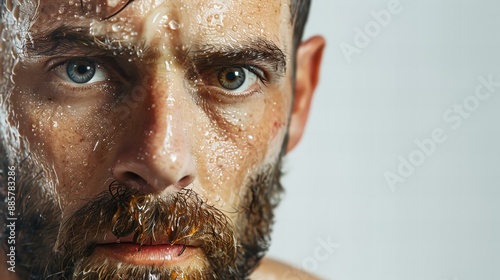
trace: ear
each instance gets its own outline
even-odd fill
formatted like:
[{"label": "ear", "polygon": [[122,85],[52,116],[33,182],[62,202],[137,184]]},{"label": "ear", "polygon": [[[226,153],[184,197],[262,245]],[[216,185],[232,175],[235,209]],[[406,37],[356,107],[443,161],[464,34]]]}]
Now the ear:
[{"label": "ear", "polygon": [[295,93],[293,107],[291,113],[288,135],[289,138],[286,150],[287,153],[291,151],[299,142],[303,134],[307,120],[312,99],[313,94],[318,82],[321,62],[325,45],[325,41],[323,37],[315,36],[304,42],[302,42],[297,51],[296,64]]}]

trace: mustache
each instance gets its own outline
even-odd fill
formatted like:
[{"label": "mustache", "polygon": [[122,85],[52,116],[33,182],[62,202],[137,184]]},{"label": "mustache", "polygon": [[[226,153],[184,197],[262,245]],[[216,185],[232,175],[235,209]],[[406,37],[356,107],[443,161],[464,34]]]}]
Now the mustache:
[{"label": "mustache", "polygon": [[[185,275],[184,279],[247,279],[267,250],[273,221],[273,210],[280,200],[283,189],[279,179],[281,176],[280,161],[252,174],[246,186],[248,190],[241,198],[241,205],[235,210],[237,215],[234,225],[224,214],[208,204],[193,191],[185,189],[166,197],[158,197],[142,193],[116,181],[108,185],[108,189],[90,199],[85,197],[86,202],[76,212],[64,215],[58,203],[56,178],[51,176],[51,168],[30,154],[19,163],[13,160],[11,164],[17,166],[19,170],[16,193],[20,215],[16,229],[19,257],[19,275],[21,279],[113,279],[114,276],[121,275],[128,279],[143,279],[145,275],[155,275],[162,279],[170,279],[170,275]],[[190,242],[197,243],[203,248],[205,267],[187,270],[183,268],[149,267],[125,264],[119,270],[116,263],[91,256],[98,243],[107,236],[124,234],[131,231],[136,242],[145,244],[156,237],[162,241],[168,240],[186,244]],[[0,153],[0,164],[6,175],[8,160],[4,153]],[[6,211],[7,204],[3,203],[0,211]],[[7,248],[6,239],[2,239],[2,247]],[[167,228],[173,228],[169,234],[165,233]],[[198,234],[189,235],[189,229]],[[0,185],[7,183],[0,178]],[[145,212],[135,211],[148,208]],[[184,217],[192,217],[179,222]],[[4,146],[0,143],[0,152]],[[128,235],[127,241],[132,240]],[[165,232],[163,236],[158,232]]]},{"label": "mustache", "polygon": [[179,191],[167,197],[162,197],[152,194],[144,194],[135,189],[128,188],[114,180],[109,186],[109,190],[102,193],[75,212],[62,226],[55,247],[66,259],[63,263],[69,264],[74,260],[90,256],[100,240],[103,240],[105,235],[111,232],[118,238],[133,234],[133,242],[140,246],[151,243],[159,239],[172,245],[184,245],[179,255],[183,253],[186,246],[195,246],[201,248],[213,269],[222,269],[235,262],[237,251],[236,239],[232,224],[227,216],[218,209],[204,202],[202,198],[193,190],[187,189]]}]

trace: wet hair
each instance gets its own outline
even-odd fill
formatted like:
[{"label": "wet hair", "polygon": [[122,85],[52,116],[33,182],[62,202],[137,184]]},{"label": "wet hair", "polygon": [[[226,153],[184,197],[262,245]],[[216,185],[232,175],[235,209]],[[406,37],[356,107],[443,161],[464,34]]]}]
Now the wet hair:
[{"label": "wet hair", "polygon": [[294,50],[296,50],[302,39],[305,27],[308,17],[311,1],[312,0],[291,0],[291,6],[290,4],[292,24],[294,25],[294,37],[293,42]]},{"label": "wet hair", "polygon": [[[311,1],[312,0],[291,0],[291,4],[290,7],[292,24],[294,25],[294,35],[293,44],[295,50],[301,41],[305,27],[308,17]],[[5,0],[0,0],[0,19],[2,19],[5,11],[4,10]]]}]

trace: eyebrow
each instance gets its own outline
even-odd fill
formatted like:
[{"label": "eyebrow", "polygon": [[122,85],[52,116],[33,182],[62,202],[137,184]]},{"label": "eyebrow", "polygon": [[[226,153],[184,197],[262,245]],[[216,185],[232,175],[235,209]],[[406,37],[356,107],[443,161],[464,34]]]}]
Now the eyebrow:
[{"label": "eyebrow", "polygon": [[[205,43],[195,44],[178,54],[185,66],[194,66],[199,70],[204,70],[203,68],[214,68],[226,66],[230,64],[244,66],[250,64],[254,64],[265,67],[275,75],[283,76],[286,70],[286,54],[272,41],[262,37],[256,38],[247,38],[240,41],[235,41],[231,44]],[[89,27],[78,26],[72,27],[62,26],[55,29],[33,35],[26,46],[26,51],[29,56],[55,57],[60,56],[96,56],[113,55],[124,52],[128,54],[132,52],[139,52],[145,55],[152,52],[151,57],[155,56],[154,52],[140,41],[136,42],[116,40],[107,36],[91,36]]]},{"label": "eyebrow", "polygon": [[228,64],[233,65],[245,66],[249,64],[254,64],[266,68],[275,75],[284,76],[286,69],[286,54],[273,42],[261,37],[252,40],[248,39],[234,45],[216,44],[195,44],[186,52],[187,56],[187,61],[195,62],[197,69],[204,70],[203,68],[217,68],[227,66]]},{"label": "eyebrow", "polygon": [[111,51],[114,47],[118,51],[123,51],[124,49],[123,45],[113,46],[111,42],[118,42],[118,40],[112,40],[106,36],[96,36],[90,35],[90,28],[81,26],[70,27],[66,26],[61,26],[52,30],[48,30],[42,31],[37,34],[31,36],[29,41],[26,45],[26,53],[30,56],[62,56],[75,53],[76,52],[81,52],[84,48],[88,49],[89,53]]}]

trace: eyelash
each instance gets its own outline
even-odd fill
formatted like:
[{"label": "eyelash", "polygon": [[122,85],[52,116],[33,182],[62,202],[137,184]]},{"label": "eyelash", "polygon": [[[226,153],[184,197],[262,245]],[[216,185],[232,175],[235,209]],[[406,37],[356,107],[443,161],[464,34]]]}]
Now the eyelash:
[{"label": "eyelash", "polygon": [[[259,82],[266,87],[269,82],[267,73],[259,67],[253,65],[243,64],[233,64],[231,65],[218,65],[209,69],[203,67],[196,70],[198,74],[194,76],[195,80],[201,83],[195,82],[195,86],[199,88],[211,95],[214,94],[222,98],[217,99],[221,101],[225,100],[228,101],[245,97],[262,91],[260,88],[253,88],[254,84]],[[106,84],[111,85],[117,80],[124,81],[123,75],[116,65],[111,67],[108,65],[114,63],[103,59],[92,57],[71,57],[69,58],[64,58],[49,64],[49,71],[54,71],[56,75],[71,87],[81,90],[95,88],[95,86]],[[241,68],[256,76],[255,82],[252,82],[250,77],[245,76],[244,83],[251,82],[250,88],[242,91],[237,90],[244,85],[232,90],[224,87],[220,82],[216,85],[207,84],[206,81],[213,81],[213,79],[217,80],[219,72],[223,69],[230,69],[233,68]],[[78,62],[82,65],[81,61],[91,63],[95,68],[94,76],[88,81],[80,83],[74,80],[67,71],[68,64],[72,62]],[[96,82],[91,82],[98,71],[104,71],[107,78]]]},{"label": "eyelash", "polygon": [[[97,82],[88,83],[97,75],[98,76],[104,75],[109,77],[109,72],[107,68],[102,66],[104,64],[96,59],[90,58],[82,58],[76,57],[74,58],[65,58],[61,60],[58,60],[52,63],[49,63],[49,68],[47,72],[51,72],[53,73],[66,84],[69,84],[73,87],[81,88],[87,86],[98,84]],[[90,80],[85,82],[78,82],[73,79],[76,77],[71,77],[70,73],[68,71],[71,62],[74,64],[74,71],[77,72],[80,70],[79,67],[86,66],[81,63],[87,64],[88,67],[92,67],[93,69]],[[109,81],[109,78],[105,79]],[[78,63],[80,66],[77,67]],[[74,73],[75,76],[78,74]],[[87,70],[91,68],[87,68]]]},{"label": "eyelash", "polygon": [[240,65],[237,67],[241,67],[246,69],[256,75],[263,84],[267,84],[268,82],[265,72],[257,67],[252,65]]},{"label": "eyelash", "polygon": [[[231,99],[245,97],[252,94],[256,92],[261,92],[258,89],[248,90],[242,92],[238,92],[236,88],[234,91],[227,89],[223,88],[223,86],[219,84],[219,86],[214,86],[207,84],[211,77],[217,79],[218,72],[224,69],[237,68],[242,68],[250,73],[255,75],[258,80],[265,86],[269,83],[267,76],[265,71],[258,67],[253,65],[243,64],[230,64],[232,65],[227,65],[211,67],[211,69],[201,68],[197,68],[194,72],[198,73],[191,76],[195,82],[195,86],[205,88],[209,88],[208,93],[211,93],[221,95]],[[213,90],[218,92],[213,93],[212,89]]]},{"label": "eyelash", "polygon": [[[130,90],[131,80],[126,72],[121,70],[118,63],[111,58],[105,57],[93,57],[70,56],[66,57],[59,57],[49,60],[44,68],[47,75],[50,75],[48,79],[53,88],[53,94],[62,98],[74,98],[79,99],[87,97],[94,98],[111,103],[119,102]],[[69,77],[68,66],[72,61],[79,67],[89,65],[95,68],[91,78],[87,80],[89,72],[86,72],[85,68],[81,71],[77,68],[72,68],[76,76],[85,80],[80,83]]]}]

